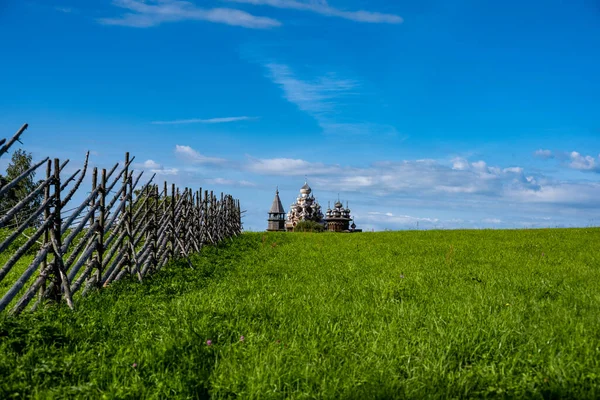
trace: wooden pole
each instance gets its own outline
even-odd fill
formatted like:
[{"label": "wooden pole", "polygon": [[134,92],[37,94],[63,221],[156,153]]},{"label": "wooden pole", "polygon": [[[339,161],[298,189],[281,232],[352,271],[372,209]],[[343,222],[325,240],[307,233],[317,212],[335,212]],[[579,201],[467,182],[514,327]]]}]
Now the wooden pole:
[{"label": "wooden pole", "polygon": [[[96,166],[93,170],[92,177],[92,192],[96,189],[97,185],[97,177],[98,171]],[[95,220],[95,212],[92,212],[92,213],[89,220],[89,224],[91,227]],[[96,198],[95,196],[91,199],[90,206],[90,207],[94,207],[96,203]]]},{"label": "wooden pole", "polygon": [[[47,185],[44,190],[44,203],[48,204],[45,208],[44,213],[44,222],[50,218],[50,206],[48,201],[50,197],[50,185]],[[45,276],[39,289],[38,300],[41,303],[43,300],[43,295],[46,289],[46,281]],[[45,254],[42,261],[40,275],[47,275],[48,271],[47,270],[47,257]],[[46,177],[48,180],[51,176],[52,168],[52,161],[48,159],[47,164],[46,173]],[[43,245],[46,246],[49,241],[49,229],[46,229],[44,233]]]},{"label": "wooden pole", "polygon": [[131,178],[129,174],[129,162],[130,156],[129,152],[126,152],[125,157],[125,162],[123,180],[123,191],[121,199],[125,204],[122,213],[122,217],[124,220],[123,228],[124,228],[126,232],[126,236],[121,245],[121,252],[124,253],[125,259],[123,264],[124,268],[130,268],[131,266],[130,261],[129,242],[131,242],[131,233],[129,221],[129,213],[128,200],[130,193],[128,193],[129,181]]},{"label": "wooden pole", "polygon": [[153,213],[153,235],[152,239],[153,243],[152,256],[152,266],[154,272],[157,267],[158,259],[157,261],[158,242],[157,244],[158,238],[158,204],[160,196],[159,195],[158,186],[156,186],[154,190],[155,190],[154,212]]},{"label": "wooden pole", "polygon": [[175,205],[176,201],[175,196],[175,184],[172,184],[171,191],[171,203],[170,212],[171,210],[170,219],[170,223],[171,227],[170,232],[170,246],[169,260],[172,260],[174,257],[174,252],[176,243],[175,240]]},{"label": "wooden pole", "polygon": [[104,257],[104,243],[106,211],[106,200],[107,192],[106,188],[107,182],[107,173],[106,169],[102,169],[100,199],[100,207],[97,231],[97,266],[95,283],[98,288],[102,288],[102,280]]},{"label": "wooden pole", "polygon": [[60,162],[57,157],[54,161],[54,188],[55,192],[54,223],[51,231],[52,235],[51,239],[54,252],[54,258],[53,263],[55,278],[54,276],[56,292],[53,299],[60,300],[60,289],[62,288],[66,302],[71,309],[73,309],[73,304],[70,292],[70,283],[66,275],[62,258],[63,256],[61,249],[62,245],[62,231],[61,233],[62,218],[61,214],[62,210],[61,194],[60,167]]}]

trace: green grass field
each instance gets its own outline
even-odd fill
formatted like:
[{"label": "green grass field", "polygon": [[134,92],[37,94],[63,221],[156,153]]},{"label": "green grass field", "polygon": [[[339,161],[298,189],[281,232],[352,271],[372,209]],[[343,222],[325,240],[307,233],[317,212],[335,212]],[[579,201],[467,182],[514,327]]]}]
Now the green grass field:
[{"label": "green grass field", "polygon": [[334,234],[247,233],[220,248],[208,248],[193,258],[194,270],[185,263],[172,264],[142,284],[131,281],[118,282],[106,290],[79,300],[75,313],[62,306],[15,318],[0,317],[0,398],[194,398],[295,399],[484,398],[600,398],[600,229],[503,231],[435,231]]}]

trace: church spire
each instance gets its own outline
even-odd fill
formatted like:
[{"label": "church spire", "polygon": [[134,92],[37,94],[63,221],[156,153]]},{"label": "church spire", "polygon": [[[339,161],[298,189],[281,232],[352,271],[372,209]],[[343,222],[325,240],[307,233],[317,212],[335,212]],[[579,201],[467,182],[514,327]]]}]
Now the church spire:
[{"label": "church spire", "polygon": [[285,210],[281,202],[279,195],[278,186],[276,188],[276,193],[271,207],[269,211],[268,226],[267,231],[281,231],[285,230]]},{"label": "church spire", "polygon": [[285,210],[281,202],[279,195],[278,187],[277,186],[275,197],[272,204],[269,214],[285,214]]}]

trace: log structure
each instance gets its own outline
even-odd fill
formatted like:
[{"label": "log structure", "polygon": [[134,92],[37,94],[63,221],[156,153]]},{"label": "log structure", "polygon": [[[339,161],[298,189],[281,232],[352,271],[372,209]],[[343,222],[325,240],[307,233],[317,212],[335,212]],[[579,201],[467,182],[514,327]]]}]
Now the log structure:
[{"label": "log structure", "polygon": [[285,231],[285,216],[286,214],[279,196],[279,192],[277,187],[274,200],[270,209],[269,212],[268,226],[267,231]]},{"label": "log structure", "polygon": [[323,216],[320,205],[313,195],[312,190],[306,181],[305,181],[295,202],[290,207],[285,225],[286,231],[293,231],[298,222],[303,221],[311,221],[322,224]]}]

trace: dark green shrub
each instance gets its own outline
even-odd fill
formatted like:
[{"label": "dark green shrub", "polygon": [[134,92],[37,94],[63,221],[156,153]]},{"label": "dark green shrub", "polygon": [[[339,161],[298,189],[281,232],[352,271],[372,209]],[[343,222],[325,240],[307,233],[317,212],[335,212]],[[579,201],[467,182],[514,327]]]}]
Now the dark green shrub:
[{"label": "dark green shrub", "polygon": [[322,224],[312,221],[301,221],[297,223],[297,224],[294,228],[294,232],[318,232],[316,233],[322,232],[326,229],[325,228]]}]

